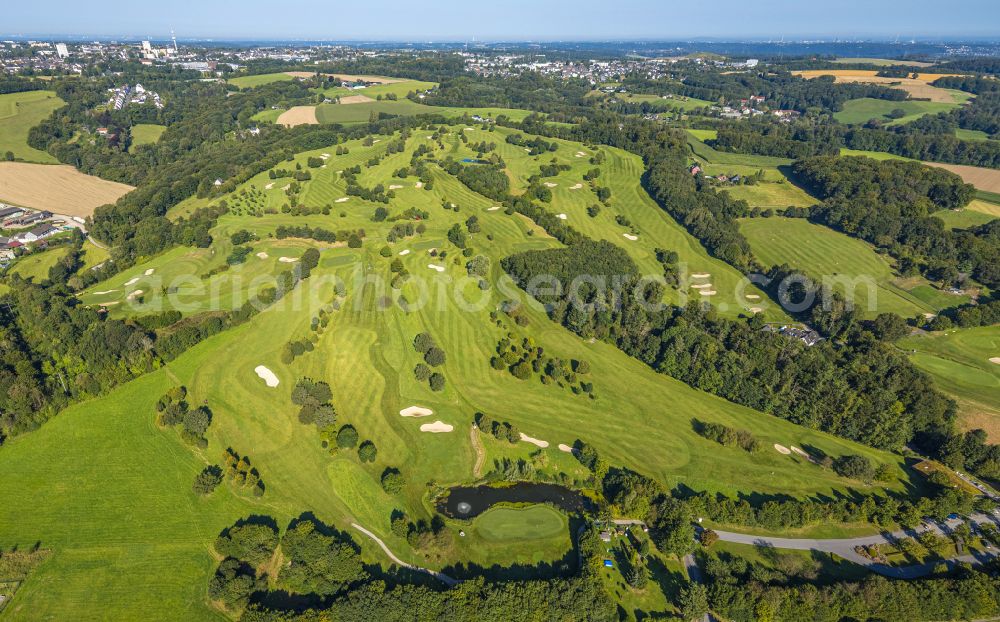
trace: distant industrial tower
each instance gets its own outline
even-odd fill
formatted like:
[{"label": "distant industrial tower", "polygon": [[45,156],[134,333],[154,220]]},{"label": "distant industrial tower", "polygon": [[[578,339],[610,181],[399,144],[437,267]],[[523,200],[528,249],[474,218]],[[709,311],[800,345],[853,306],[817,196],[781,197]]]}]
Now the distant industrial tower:
[{"label": "distant industrial tower", "polygon": [[175,54],[178,53],[178,50],[176,38],[173,29],[171,29],[171,37],[174,49]]}]

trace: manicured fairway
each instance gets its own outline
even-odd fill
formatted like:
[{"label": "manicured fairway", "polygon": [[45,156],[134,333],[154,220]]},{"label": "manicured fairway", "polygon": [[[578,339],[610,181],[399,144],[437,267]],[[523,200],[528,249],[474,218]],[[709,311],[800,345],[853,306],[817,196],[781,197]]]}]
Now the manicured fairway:
[{"label": "manicured fairway", "polygon": [[132,127],[132,145],[141,145],[154,143],[158,141],[160,137],[166,129],[164,125],[148,124],[138,124]]},{"label": "manicured fairway", "polygon": [[66,255],[69,251],[69,247],[59,247],[50,250],[35,252],[24,256],[18,259],[10,270],[11,274],[16,274],[26,279],[31,279],[37,283],[47,280],[49,269],[56,264],[58,260]]},{"label": "manicured fairway", "polygon": [[27,146],[28,131],[65,103],[52,91],[29,91],[20,93],[0,94],[0,157],[8,151],[14,152],[15,158],[31,162],[56,163],[56,159],[48,153]]},{"label": "manicured fairway", "polygon": [[[849,288],[855,293],[855,305],[869,318],[882,311],[892,311],[906,317],[935,310],[920,299],[894,283],[896,278],[887,259],[877,254],[871,246],[864,242],[803,219],[775,218],[742,219],[740,229],[750,242],[755,255],[767,266],[785,263],[802,270],[812,278],[846,279],[853,287],[837,286],[837,290],[843,293]],[[866,285],[870,279],[871,289]]]},{"label": "manicured fairway", "polygon": [[549,506],[540,504],[522,508],[497,507],[489,510],[475,519],[474,526],[477,533],[485,539],[497,542],[512,540],[523,540],[544,539],[554,536],[567,529],[566,516],[559,511]]},{"label": "manicured fairway", "polygon": [[958,402],[960,409],[960,423],[964,429],[983,428],[989,433],[991,442],[1000,442],[1000,364],[990,362],[991,358],[1000,357],[1000,326],[958,329],[907,338],[899,342],[898,346],[908,352],[913,363],[931,375],[940,389],[948,393]]}]

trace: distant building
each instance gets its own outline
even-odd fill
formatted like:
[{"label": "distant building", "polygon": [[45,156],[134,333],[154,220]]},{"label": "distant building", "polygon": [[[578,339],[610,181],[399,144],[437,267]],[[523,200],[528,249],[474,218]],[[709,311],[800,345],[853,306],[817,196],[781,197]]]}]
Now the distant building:
[{"label": "distant building", "polygon": [[56,43],[56,52],[59,58],[68,58],[69,54],[67,45],[64,43]]}]

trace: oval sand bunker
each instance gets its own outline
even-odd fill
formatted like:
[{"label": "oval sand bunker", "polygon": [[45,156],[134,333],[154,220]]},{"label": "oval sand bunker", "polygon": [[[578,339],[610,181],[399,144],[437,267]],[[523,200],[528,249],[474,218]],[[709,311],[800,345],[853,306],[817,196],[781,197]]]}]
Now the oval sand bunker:
[{"label": "oval sand bunker", "polygon": [[399,411],[399,414],[404,417],[422,417],[432,415],[434,410],[427,408],[414,405],[403,409]]},{"label": "oval sand bunker", "polygon": [[774,445],[774,449],[780,453],[784,455],[790,455],[791,451],[786,447],[782,445],[775,443]]},{"label": "oval sand bunker", "polygon": [[279,380],[275,374],[270,369],[262,365],[258,365],[254,370],[259,377],[265,381],[266,386],[273,388],[279,386]]},{"label": "oval sand bunker", "polygon": [[437,433],[443,433],[452,432],[454,428],[451,424],[447,424],[439,420],[432,423],[423,424],[419,427],[422,432]]}]

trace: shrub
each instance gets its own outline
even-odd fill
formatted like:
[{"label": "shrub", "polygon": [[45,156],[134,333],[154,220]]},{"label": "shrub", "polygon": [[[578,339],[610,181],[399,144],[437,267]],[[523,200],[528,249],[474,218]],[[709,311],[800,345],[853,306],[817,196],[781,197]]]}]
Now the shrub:
[{"label": "shrub", "polygon": [[374,462],[377,455],[377,450],[375,445],[371,440],[366,440],[358,447],[358,456],[361,461],[367,463]]},{"label": "shrub", "polygon": [[196,477],[193,485],[193,489],[197,494],[206,495],[210,494],[223,481],[223,471],[218,465],[211,465],[204,468]]}]

